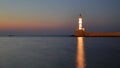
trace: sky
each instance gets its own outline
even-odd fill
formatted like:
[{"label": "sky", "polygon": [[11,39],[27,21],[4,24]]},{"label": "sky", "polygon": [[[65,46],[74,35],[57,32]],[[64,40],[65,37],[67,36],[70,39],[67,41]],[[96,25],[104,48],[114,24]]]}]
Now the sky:
[{"label": "sky", "polygon": [[0,0],[0,35],[13,34],[23,35],[27,34],[34,35],[70,35],[75,33],[75,31],[78,27],[78,18],[81,13],[83,17],[83,24],[87,32],[120,32],[120,6],[120,0]]}]

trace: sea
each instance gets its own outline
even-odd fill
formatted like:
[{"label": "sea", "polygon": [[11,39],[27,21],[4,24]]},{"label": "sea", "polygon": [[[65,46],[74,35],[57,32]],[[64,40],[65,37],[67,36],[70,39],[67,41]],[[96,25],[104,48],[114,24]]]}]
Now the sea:
[{"label": "sea", "polygon": [[120,37],[64,37],[51,37],[47,36],[41,37],[15,37],[17,36],[11,37],[0,37],[0,68],[120,68]]}]

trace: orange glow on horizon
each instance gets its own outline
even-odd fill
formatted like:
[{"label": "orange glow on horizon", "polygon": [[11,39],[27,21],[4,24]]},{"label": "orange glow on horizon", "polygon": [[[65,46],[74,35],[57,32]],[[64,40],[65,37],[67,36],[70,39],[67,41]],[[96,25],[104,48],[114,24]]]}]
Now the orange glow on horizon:
[{"label": "orange glow on horizon", "polygon": [[38,14],[38,16],[26,15],[25,16],[23,15],[17,14],[19,15],[13,14],[15,13],[11,14],[13,13],[9,14],[3,13],[4,14],[0,16],[1,20],[0,21],[0,31],[20,31],[18,30],[23,31],[21,30],[25,31],[24,30],[28,31],[26,30],[30,31],[34,31],[34,30],[38,31],[51,30],[55,31],[56,29],[56,31],[59,30],[65,30],[63,29],[68,30],[71,26],[71,24],[67,24],[66,21],[67,20],[59,20],[58,18],[52,19],[52,17],[39,16]]},{"label": "orange glow on horizon", "polygon": [[22,30],[28,30],[32,31],[37,30],[53,30],[57,29],[55,30],[65,29],[69,28],[68,24],[67,26],[60,23],[61,24],[54,23],[56,24],[50,24],[46,22],[47,23],[37,21],[39,22],[37,23],[35,22],[34,24],[34,21],[29,22],[31,21],[8,21],[10,22],[6,21],[0,21],[0,31],[5,31],[14,30],[12,31],[17,30],[17,31]]}]

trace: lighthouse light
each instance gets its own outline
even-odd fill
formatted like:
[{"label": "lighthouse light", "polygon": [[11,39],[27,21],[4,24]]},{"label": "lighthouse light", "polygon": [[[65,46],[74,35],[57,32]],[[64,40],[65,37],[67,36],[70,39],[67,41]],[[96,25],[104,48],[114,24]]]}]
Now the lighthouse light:
[{"label": "lighthouse light", "polygon": [[79,20],[79,30],[82,30],[82,17],[80,17]]}]

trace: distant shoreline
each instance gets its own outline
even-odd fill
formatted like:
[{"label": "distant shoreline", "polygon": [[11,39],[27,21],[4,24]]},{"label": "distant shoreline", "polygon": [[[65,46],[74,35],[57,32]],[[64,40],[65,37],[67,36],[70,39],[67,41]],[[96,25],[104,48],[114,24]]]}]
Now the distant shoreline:
[{"label": "distant shoreline", "polygon": [[120,37],[120,32],[91,32],[87,33],[87,36],[98,37]]},{"label": "distant shoreline", "polygon": [[70,35],[0,35],[0,37],[70,37]]},{"label": "distant shoreline", "polygon": [[[79,32],[77,36],[75,35],[72,36],[79,37],[120,37],[120,32],[88,32],[82,31],[80,34]],[[82,34],[84,35],[81,35]]]},{"label": "distant shoreline", "polygon": [[120,37],[120,32],[85,32],[85,36],[81,36],[71,35],[0,35],[0,37]]}]

